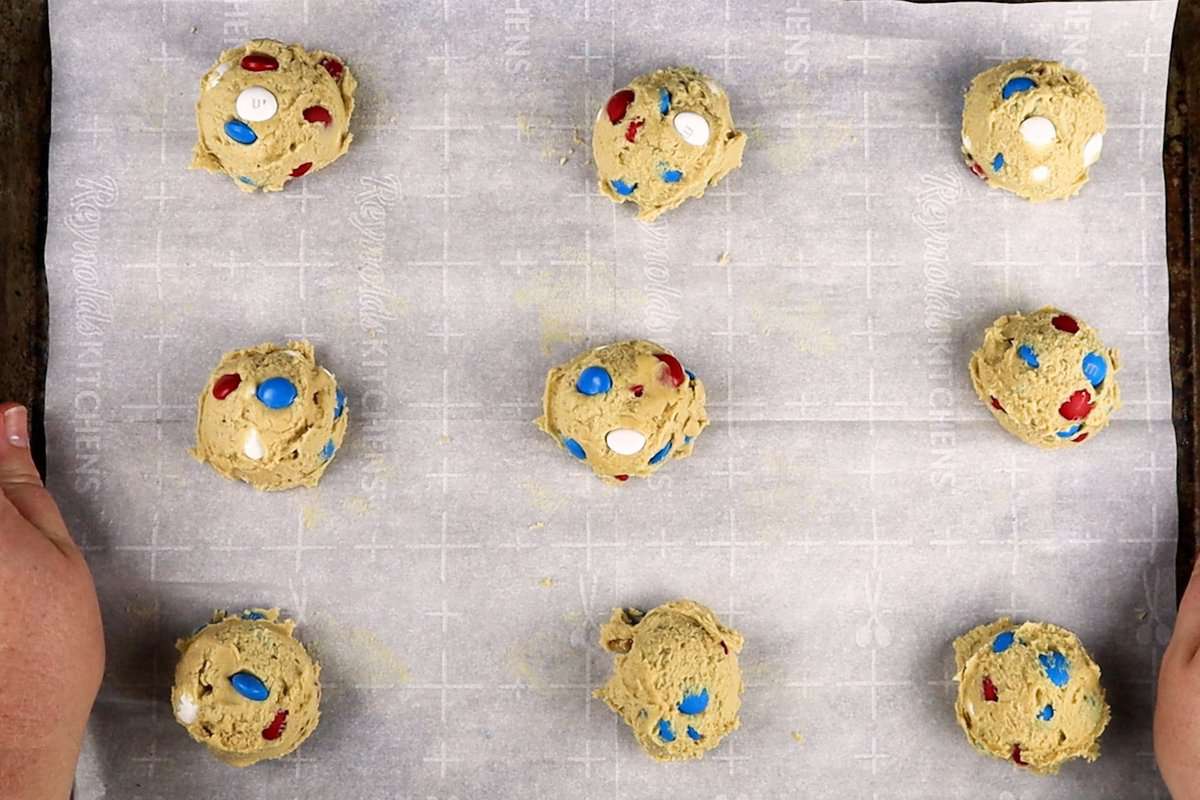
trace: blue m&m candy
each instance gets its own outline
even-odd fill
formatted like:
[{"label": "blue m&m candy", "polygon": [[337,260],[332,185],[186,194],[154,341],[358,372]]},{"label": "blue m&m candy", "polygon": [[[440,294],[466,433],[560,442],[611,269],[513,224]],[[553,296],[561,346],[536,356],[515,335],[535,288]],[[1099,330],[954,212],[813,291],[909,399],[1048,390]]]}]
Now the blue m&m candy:
[{"label": "blue m&m candy", "polygon": [[324,460],[328,460],[332,458],[336,450],[336,446],[331,438],[325,444],[320,453],[320,457]]},{"label": "blue m&m candy", "polygon": [[1045,721],[1049,721],[1053,719],[1054,715],[1054,710],[1052,704],[1046,704],[1039,712],[1037,715],[1038,719]]},{"label": "blue m&m candy", "polygon": [[582,446],[575,439],[568,437],[563,439],[563,445],[572,455],[581,460],[586,460],[586,452]]},{"label": "blue m&m candy", "polygon": [[636,188],[637,184],[630,184],[620,179],[614,179],[609,182],[613,189],[618,195],[625,196],[631,195]]},{"label": "blue m&m candy", "polygon": [[1069,672],[1067,659],[1061,652],[1053,651],[1047,654],[1038,655],[1039,660],[1048,679],[1057,687],[1065,686],[1069,680]]},{"label": "blue m&m candy", "polygon": [[997,635],[994,640],[992,648],[994,653],[1001,653],[1010,648],[1013,643],[1015,635],[1013,631],[1006,631]]},{"label": "blue m&m candy", "polygon": [[610,390],[613,384],[611,376],[605,368],[598,366],[589,366],[582,371],[576,382],[576,389],[580,394],[591,396],[606,393]]},{"label": "blue m&m candy", "polygon": [[1037,356],[1032,347],[1028,345],[1020,345],[1017,350],[1017,356],[1031,368],[1035,369],[1039,367],[1039,362]]},{"label": "blue m&m candy", "polygon": [[671,183],[679,182],[683,176],[683,174],[680,170],[674,169],[668,169],[662,173],[662,178],[664,182]]},{"label": "blue m&m candy", "polygon": [[660,719],[657,726],[657,731],[660,738],[666,742],[674,742],[676,737],[668,720]]},{"label": "blue m&m candy", "polygon": [[1002,97],[1005,101],[1015,94],[1033,89],[1037,86],[1036,82],[1027,77],[1017,77],[1006,82],[1002,88]]},{"label": "blue m&m candy", "polygon": [[660,93],[659,106],[660,114],[665,115],[669,112],[671,101],[671,93],[665,88],[660,88]]},{"label": "blue m&m candy", "polygon": [[992,168],[994,172],[999,172],[1004,167],[1005,161],[1004,157],[1002,153],[997,153],[992,162]]},{"label": "blue m&m candy", "polygon": [[1056,435],[1060,438],[1070,438],[1079,432],[1082,427],[1082,424],[1076,424],[1065,430],[1056,432]]},{"label": "blue m&m candy", "polygon": [[1104,357],[1094,352],[1086,354],[1082,361],[1082,369],[1083,373],[1088,379],[1094,388],[1098,388],[1102,384],[1106,377],[1107,371],[1107,363]]},{"label": "blue m&m candy", "polygon": [[238,179],[241,182],[247,185],[254,186],[255,184],[253,180],[247,176],[239,176]]},{"label": "blue m&m candy", "polygon": [[247,145],[253,144],[258,138],[256,134],[250,126],[239,120],[231,119],[224,124],[224,130],[227,136],[234,141],[240,144]]},{"label": "blue m&m candy", "polygon": [[269,695],[269,690],[260,678],[249,672],[242,671],[232,675],[229,679],[233,687],[239,694],[247,699],[257,702],[265,701]]},{"label": "blue m&m candy", "polygon": [[697,693],[686,694],[680,703],[678,709],[681,713],[689,715],[696,715],[704,712],[708,705],[709,699],[708,693],[706,687]]},{"label": "blue m&m candy", "polygon": [[291,381],[282,377],[272,377],[261,383],[256,390],[256,398],[269,408],[279,410],[291,407],[297,396],[297,389]]},{"label": "blue m&m candy", "polygon": [[253,621],[265,619],[265,615],[258,611],[246,610],[241,615],[241,619]]},{"label": "blue m&m candy", "polygon": [[686,732],[689,738],[695,741],[699,741],[703,739],[703,736],[691,726],[687,726]]},{"label": "blue m&m candy", "polygon": [[666,444],[650,458],[648,463],[651,465],[655,465],[664,460],[671,451],[672,447],[672,443],[669,439]]},{"label": "blue m&m candy", "polygon": [[346,401],[346,396],[340,387],[336,389],[335,398],[335,406],[333,418],[336,420],[340,418],[344,412]]}]

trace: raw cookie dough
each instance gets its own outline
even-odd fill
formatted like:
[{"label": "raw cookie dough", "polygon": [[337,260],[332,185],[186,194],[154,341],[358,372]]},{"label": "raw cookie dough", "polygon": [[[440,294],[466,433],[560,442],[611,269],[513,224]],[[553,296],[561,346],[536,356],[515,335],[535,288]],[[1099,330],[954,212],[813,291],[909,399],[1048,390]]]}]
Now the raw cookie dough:
[{"label": "raw cookie dough", "polygon": [[1088,179],[1088,170],[1100,157],[1106,125],[1105,106],[1093,85],[1081,74],[1059,63],[1025,58],[1002,64],[977,75],[966,92],[962,126],[963,155],[971,170],[990,185],[1006,189],[1032,201],[1068,198],[1077,193]]},{"label": "raw cookie dough", "polygon": [[958,692],[955,708],[957,719],[972,744],[982,752],[1026,767],[1039,774],[1056,773],[1062,763],[1079,756],[1093,762],[1099,755],[1098,740],[1111,715],[1100,680],[1100,670],[1072,632],[1052,624],[1028,622],[1015,626],[1008,617],[975,628],[954,641]]},{"label": "raw cookie dough", "polygon": [[296,44],[287,45],[268,39],[257,39],[222,53],[215,65],[202,77],[196,111],[199,136],[190,168],[228,174],[242,191],[279,191],[291,179],[320,170],[346,152],[352,139],[349,129],[357,83],[349,68],[336,56],[322,51],[308,51]]},{"label": "raw cookie dough", "polygon": [[262,760],[283,757],[297,748],[316,728],[319,718],[320,689],[319,666],[293,636],[295,622],[279,619],[279,609],[251,609],[234,618],[217,611],[210,623],[186,638],[178,640],[176,646],[182,655],[176,669],[171,699],[176,719],[196,741],[208,746],[219,759],[236,767],[246,767]]},{"label": "raw cookie dough", "polygon": [[199,397],[196,432],[197,444],[189,453],[227,478],[244,481],[258,489],[269,491],[316,485],[344,439],[348,421],[347,402],[332,373],[316,364],[311,343],[290,341],[285,348],[269,343],[225,354]]},{"label": "raw cookie dough", "polygon": [[635,78],[629,85],[612,96],[598,113],[593,132],[593,152],[598,172],[600,190],[616,202],[632,201],[639,206],[639,219],[650,221],[692,197],[698,197],[740,165],[747,136],[734,129],[728,95],[711,79],[690,67],[662,69]]},{"label": "raw cookie dough", "polygon": [[708,423],[703,384],[666,349],[649,341],[631,340],[595,348],[549,371],[544,397],[544,415],[535,422],[575,458],[586,461],[597,475],[609,482],[627,480],[630,476],[647,477],[671,459],[685,458],[692,453],[694,440]]},{"label": "raw cookie dough", "polygon": [[636,609],[614,609],[610,621],[601,627],[600,646],[615,654],[613,672],[608,682],[594,693],[628,724],[644,750],[658,761],[676,761],[700,758],[740,725],[738,720],[743,684],[737,656],[744,644],[741,634],[720,624],[711,610],[690,600],[676,600],[645,613]]},{"label": "raw cookie dough", "polygon": [[1117,350],[1104,347],[1095,330],[1076,318],[1050,306],[1027,316],[1016,314],[999,317],[985,333],[983,346],[972,355],[969,372],[977,394],[1004,428],[1024,441],[1045,448],[1059,448],[1082,442],[1108,425],[1110,414],[1120,407],[1120,396],[1115,374],[1119,367]]}]

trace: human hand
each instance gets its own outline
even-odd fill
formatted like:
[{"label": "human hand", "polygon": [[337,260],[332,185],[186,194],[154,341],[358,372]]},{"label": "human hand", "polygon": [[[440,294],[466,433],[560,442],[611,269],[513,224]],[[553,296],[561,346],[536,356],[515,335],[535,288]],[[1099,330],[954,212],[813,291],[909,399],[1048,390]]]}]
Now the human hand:
[{"label": "human hand", "polygon": [[70,794],[86,721],[96,696],[103,672],[104,643],[98,604],[90,571],[69,533],[52,496],[44,489],[28,448],[27,410],[13,403],[0,404],[0,709],[0,786],[5,800],[65,800]]},{"label": "human hand", "polygon": [[1159,673],[1154,726],[1154,746],[1160,772],[1175,800],[1197,800],[1200,796],[1200,560],[1195,566],[1179,607],[1173,633],[1164,654]]}]

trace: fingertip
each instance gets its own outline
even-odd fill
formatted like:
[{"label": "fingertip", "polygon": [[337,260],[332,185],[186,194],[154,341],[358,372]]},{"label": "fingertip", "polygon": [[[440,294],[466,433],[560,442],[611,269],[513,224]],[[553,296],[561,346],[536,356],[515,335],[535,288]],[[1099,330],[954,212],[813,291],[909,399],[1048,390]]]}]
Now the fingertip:
[{"label": "fingertip", "polygon": [[29,444],[29,420],[28,409],[17,403],[0,403],[0,485],[13,484],[32,484],[41,485],[41,478],[33,459]]}]

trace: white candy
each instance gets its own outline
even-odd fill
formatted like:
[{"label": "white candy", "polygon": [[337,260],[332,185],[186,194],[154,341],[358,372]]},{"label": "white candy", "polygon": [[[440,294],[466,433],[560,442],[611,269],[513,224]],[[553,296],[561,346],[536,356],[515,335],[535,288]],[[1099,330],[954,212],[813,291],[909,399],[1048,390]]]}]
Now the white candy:
[{"label": "white candy", "polygon": [[185,725],[191,725],[197,720],[198,716],[199,708],[190,695],[186,694],[182,694],[175,712],[177,720]]},{"label": "white candy", "polygon": [[1030,176],[1033,181],[1040,183],[1045,182],[1050,177],[1050,167],[1043,165],[1031,169]]},{"label": "white candy", "polygon": [[606,436],[606,443],[610,450],[621,455],[632,455],[641,451],[646,444],[646,437],[638,431],[625,428],[619,428],[608,432]]},{"label": "white candy", "polygon": [[675,115],[673,124],[677,132],[686,143],[695,146],[704,146],[710,138],[710,127],[708,121],[701,115],[693,112],[685,111]]},{"label": "white candy", "polygon": [[965,150],[969,153],[973,153],[973,149],[971,139],[966,133],[962,133],[962,143]]},{"label": "white candy", "polygon": [[235,103],[236,112],[238,117],[247,122],[259,122],[268,120],[274,117],[278,110],[278,103],[276,97],[266,88],[259,86],[251,86],[243,90],[238,96]]},{"label": "white candy", "polygon": [[231,65],[228,63],[222,63],[217,66],[213,73],[209,78],[207,84],[207,88],[212,89],[218,84],[225,73],[229,70]]},{"label": "white candy", "polygon": [[265,450],[262,443],[257,430],[251,427],[243,443],[243,451],[246,456],[253,460],[261,460],[265,454]]},{"label": "white candy", "polygon": [[1083,162],[1085,169],[1098,161],[1101,154],[1103,143],[1103,133],[1097,133],[1088,140],[1083,151]]},{"label": "white candy", "polygon": [[1057,138],[1057,131],[1052,121],[1047,118],[1038,116],[1032,116],[1025,119],[1021,124],[1019,130],[1024,140],[1033,147],[1042,148],[1051,145]]}]

